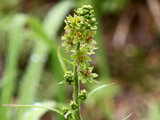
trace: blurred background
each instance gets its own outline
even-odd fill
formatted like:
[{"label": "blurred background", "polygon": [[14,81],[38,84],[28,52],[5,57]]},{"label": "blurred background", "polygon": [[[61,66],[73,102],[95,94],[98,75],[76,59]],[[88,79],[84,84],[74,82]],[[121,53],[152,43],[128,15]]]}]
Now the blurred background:
[{"label": "blurred background", "polygon": [[[74,0],[0,0],[0,105],[5,104],[40,104],[52,107],[56,106],[59,103],[68,103],[72,96],[72,90],[71,86],[61,85],[57,83],[63,80],[63,73],[57,57],[57,47],[61,45],[61,37],[64,32],[64,19],[69,14],[73,15],[75,9],[85,4],[90,4],[94,6],[95,13],[98,23],[98,30],[95,38],[98,44],[99,49],[97,50],[96,55],[92,56],[93,61],[90,63],[95,66],[94,71],[98,73],[100,77],[96,80],[103,82],[105,84],[114,82],[115,84],[105,88],[90,96],[86,102],[82,106],[81,112],[84,120],[153,120],[160,120],[160,35],[160,0]],[[0,106],[0,120],[62,120],[64,119],[52,112],[41,109],[21,108],[10,108]],[[89,84],[81,86],[86,89],[90,91],[97,86],[94,84]],[[68,57],[62,47],[61,50],[61,54],[66,57]]]}]

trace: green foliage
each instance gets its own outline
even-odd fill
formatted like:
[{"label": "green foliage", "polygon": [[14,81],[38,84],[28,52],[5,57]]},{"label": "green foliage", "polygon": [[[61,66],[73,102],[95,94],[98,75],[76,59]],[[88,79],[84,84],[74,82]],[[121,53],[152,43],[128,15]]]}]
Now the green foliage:
[{"label": "green foliage", "polygon": [[[41,24],[36,20],[32,18],[30,21],[33,29],[34,27],[34,32],[39,36],[34,39],[40,39],[40,41],[35,41],[35,46],[32,54],[30,58],[29,64],[27,68],[26,73],[23,77],[23,80],[21,84],[20,94],[19,99],[19,103],[22,104],[31,104],[34,100],[36,92],[36,89],[39,83],[41,75],[42,74],[45,63],[48,56],[49,50],[53,51],[52,52],[52,55],[54,55],[54,62],[56,62],[57,57],[55,57],[55,56],[57,52],[55,47],[56,47],[56,43],[55,41],[51,41],[49,40],[55,39],[56,36],[55,36],[59,29],[62,22],[65,16],[68,11],[72,6],[70,1],[63,1],[65,2],[61,2],[54,7],[48,14],[45,20],[44,19],[44,24]],[[56,70],[60,70],[59,67],[60,69],[59,65],[55,65],[57,66],[54,66],[56,71],[55,72],[57,75],[57,79],[61,79],[62,78],[58,71]],[[19,109],[18,116],[17,120],[18,118],[19,120],[21,116],[25,111],[27,109],[23,108],[21,109]],[[55,44],[50,50],[50,44],[45,44],[44,40],[45,41],[48,41],[45,43],[50,43],[54,42]],[[64,92],[65,90],[61,88],[61,90],[59,94],[64,94]],[[61,96],[60,96],[63,101],[65,98]],[[59,8],[63,8],[61,10],[57,9],[57,7]],[[57,18],[56,16],[61,16]],[[50,22],[51,20],[52,22],[52,23]],[[54,36],[54,38],[51,37]],[[24,87],[27,86],[29,87]],[[52,33],[51,31],[52,29]]]},{"label": "green foliage", "polygon": [[[10,26],[8,38],[9,39],[9,43],[7,55],[7,60],[6,64],[5,69],[2,80],[4,84],[4,86],[2,86],[0,100],[0,104],[9,104],[11,101],[14,94],[15,89],[15,85],[17,76],[17,71],[18,73],[17,67],[19,56],[20,51],[21,47],[22,44],[24,39],[24,35],[19,33],[25,30],[23,28],[26,23],[27,19],[26,20],[27,16],[19,14],[20,15],[15,15],[9,26]],[[0,109],[0,119],[6,120],[10,120],[9,116],[7,115],[10,113],[10,109],[6,108],[7,107],[2,107],[2,109]]]},{"label": "green foliage", "polygon": [[20,118],[24,120],[39,120],[43,114],[45,114],[48,110],[49,112],[49,110],[57,113],[61,115],[63,115],[63,113],[59,110],[57,108],[58,104],[53,101],[47,101],[49,102],[37,103],[36,103],[32,105],[26,105],[20,104],[22,105],[14,104],[4,104],[4,106],[9,107],[17,107],[30,108],[29,110],[24,113],[26,114],[23,114]]},{"label": "green foliage", "polygon": [[[6,67],[5,70],[2,81],[3,85],[1,84],[2,89],[1,90],[1,95],[0,100],[1,104],[7,104],[11,103],[11,100],[13,100],[14,89],[14,85],[16,82],[17,68],[18,58],[20,54],[22,43],[25,39],[33,40],[34,46],[33,52],[30,57],[30,59],[26,68],[26,71],[23,76],[20,88],[20,91],[17,98],[20,105],[21,104],[31,104],[35,101],[35,97],[37,90],[36,90],[40,80],[48,54],[51,50],[52,55],[54,55],[54,58],[53,63],[54,61],[56,66],[54,66],[55,71],[55,76],[57,76],[57,80],[61,80],[63,76],[58,74],[61,73],[56,69],[60,70],[61,69],[59,64],[57,64],[58,58],[56,62],[57,55],[56,57],[57,50],[56,41],[52,41],[52,39],[56,39],[56,36],[65,16],[69,11],[72,7],[74,2],[72,1],[64,1],[60,2],[55,6],[53,8],[45,18],[44,24],[38,19],[34,17],[32,17],[25,15],[19,15],[19,14],[14,16],[10,15],[8,19],[13,19],[9,25],[5,21],[5,17],[4,20],[0,22],[0,26],[4,27],[6,29],[0,29],[4,31],[4,32],[8,32],[9,39],[9,43]],[[12,116],[11,109],[4,107],[0,110],[0,119],[6,120],[15,119],[19,119],[21,120],[24,115],[28,109],[24,108],[21,108],[16,111],[14,117]],[[32,116],[33,119],[38,119],[36,116],[40,115],[42,111],[40,112],[31,111],[28,113],[38,113]],[[59,94],[64,94],[65,90],[60,87]],[[28,22],[29,24],[32,29],[25,28],[24,26]],[[57,96],[62,100],[60,101],[65,101],[65,96]],[[6,24],[5,26],[3,25]]]}]

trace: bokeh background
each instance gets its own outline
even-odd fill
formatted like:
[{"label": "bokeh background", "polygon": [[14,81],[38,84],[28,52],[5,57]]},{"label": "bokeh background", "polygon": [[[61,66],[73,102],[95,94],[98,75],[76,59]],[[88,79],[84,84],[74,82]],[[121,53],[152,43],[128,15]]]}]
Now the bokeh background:
[{"label": "bokeh background", "polygon": [[[88,99],[82,106],[81,112],[84,120],[156,120],[160,120],[160,0],[0,0],[0,106],[0,120],[62,120],[64,119],[52,112],[41,109],[23,108],[14,108],[2,107],[2,104],[39,104],[46,105],[51,107],[55,106],[59,103],[68,103],[71,98],[72,90],[70,86],[56,84],[63,80],[63,73],[57,57],[57,47],[61,45],[61,36],[64,32],[64,19],[69,14],[73,15],[75,9],[85,4],[90,4],[94,6],[95,13],[98,23],[98,29],[97,34],[95,37],[99,48],[93,58],[92,64],[95,66],[94,71],[98,73],[100,77],[96,80],[103,82],[105,84],[115,83],[114,85],[104,88],[88,98]],[[94,84],[87,84],[80,87],[85,88],[90,91],[97,86]],[[61,54],[66,57],[65,50],[61,47]]]}]

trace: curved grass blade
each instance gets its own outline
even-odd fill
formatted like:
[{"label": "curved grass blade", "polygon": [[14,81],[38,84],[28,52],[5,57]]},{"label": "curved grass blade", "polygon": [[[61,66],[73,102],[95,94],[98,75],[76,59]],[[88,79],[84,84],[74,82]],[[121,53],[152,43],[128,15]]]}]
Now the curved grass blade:
[{"label": "curved grass blade", "polygon": [[61,59],[70,64],[73,65],[73,63],[69,60],[61,56]]},{"label": "curved grass blade", "polygon": [[57,45],[56,41],[55,43],[54,41],[54,45],[52,40],[51,37],[50,38],[44,30],[44,28],[42,22],[36,18],[32,16],[31,16],[29,17],[28,18],[28,22],[31,27],[33,31],[30,31],[34,34],[37,35],[38,38],[38,36],[44,39],[39,39],[45,42],[48,46],[49,47],[52,49],[55,49]]},{"label": "curved grass blade", "polygon": [[60,115],[63,116],[63,113],[57,108],[61,108],[62,105],[60,104],[55,103],[57,102],[52,101],[48,101],[46,102],[36,103],[32,105],[15,104],[5,104],[2,106],[11,107],[22,107],[29,108],[31,109],[27,109],[21,117],[20,119],[23,120],[40,120],[40,119],[47,111],[51,111],[55,112]]},{"label": "curved grass blade", "polygon": [[134,114],[132,113],[131,113],[128,115],[123,119],[121,120],[128,120],[128,118],[129,118]]},{"label": "curved grass blade", "polygon": [[58,47],[57,51],[57,55],[62,68],[63,68],[64,73],[66,73],[67,69],[65,64],[61,56],[60,51],[60,47]]},{"label": "curved grass blade", "polygon": [[88,96],[92,96],[91,95],[99,90],[101,90],[101,89],[115,84],[116,83],[112,83],[110,84],[102,85],[96,88],[89,93]]},{"label": "curved grass blade", "polygon": [[[44,32],[45,30],[47,34],[51,37],[56,37],[57,33],[58,30],[62,23],[61,23],[64,19],[64,18],[73,7],[74,5],[74,1],[70,0],[68,1],[61,1],[52,8],[47,15],[44,22]],[[59,22],[56,22],[57,21]]]},{"label": "curved grass blade", "polygon": [[3,106],[12,107],[19,107],[32,108],[37,108],[44,109],[48,110],[53,111],[61,115],[63,115],[62,112],[55,108],[48,107],[40,105],[26,105],[20,104],[22,105],[18,104],[3,104]]}]

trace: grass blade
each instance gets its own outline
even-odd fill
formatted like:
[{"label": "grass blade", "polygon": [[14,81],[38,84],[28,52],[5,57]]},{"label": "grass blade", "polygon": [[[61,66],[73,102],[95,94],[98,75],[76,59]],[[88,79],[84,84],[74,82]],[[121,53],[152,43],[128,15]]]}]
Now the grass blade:
[{"label": "grass blade", "polygon": [[[30,58],[29,64],[23,77],[19,95],[19,104],[31,104],[34,100],[36,92],[36,88],[38,85],[40,80],[41,74],[42,74],[46,59],[47,59],[50,48],[48,46],[44,41],[40,40],[41,41],[36,41],[34,50]],[[56,36],[66,15],[68,12],[69,11],[64,12],[64,10],[69,10],[72,2],[68,1],[62,1],[64,2],[59,2],[49,13],[46,18],[43,27],[44,25],[45,30],[44,30],[48,37],[48,38],[52,38],[50,37],[54,36],[53,39],[56,39]],[[57,75],[57,78],[60,78],[59,76],[62,76],[59,71],[60,69],[60,65],[56,66],[58,62],[57,53],[57,48],[51,49],[55,59],[53,61],[55,62],[56,60],[55,67],[55,75]],[[26,109],[24,108],[22,108],[17,111],[19,111],[16,120],[21,120],[21,117],[24,113]],[[47,40],[42,37],[41,33],[38,33],[41,38],[42,39]],[[62,91],[63,89],[59,90]],[[64,97],[63,95],[60,96]],[[39,39],[39,38],[40,37],[36,38]],[[42,26],[41,28],[43,28]],[[59,80],[61,79],[57,79]]]},{"label": "grass blade", "polygon": [[44,23],[44,29],[48,35],[52,37],[52,36],[55,37],[57,36],[57,33],[62,24],[63,21],[65,17],[73,7],[74,5],[74,1],[70,1],[72,0],[68,1],[62,1],[57,4],[51,9],[47,15],[45,20]]},{"label": "grass blade", "polygon": [[[17,70],[18,56],[19,58],[20,47],[24,38],[23,39],[23,34],[18,34],[23,31],[23,28],[26,22],[26,16],[22,15],[18,14],[20,15],[15,15],[12,22],[11,23],[8,35],[9,42],[7,58],[5,69],[2,80],[4,82],[1,82],[6,84],[3,86],[2,87],[0,99],[0,104],[6,104],[11,102],[13,96],[14,90],[14,85],[16,80]],[[9,109],[2,107],[0,110],[0,119],[3,120],[10,120],[9,116],[8,115]]]},{"label": "grass blade", "polygon": [[[27,117],[26,116],[24,113],[25,117],[24,118],[22,114],[22,116],[21,120],[23,118],[23,120],[25,119],[32,120],[27,118],[29,118],[32,117],[32,118],[33,120],[36,120],[34,119],[33,118],[37,118],[36,117],[40,116],[40,111],[42,115],[42,110],[37,112],[37,110],[42,109],[43,109],[43,113],[49,110],[57,113],[63,116],[62,112],[57,109],[53,107],[50,107],[54,105],[49,104],[49,108],[48,106],[47,108],[48,105],[47,104],[41,105],[43,104],[38,103],[38,105],[30,105],[16,104],[3,104],[3,106],[8,107],[20,107],[31,108],[33,109],[30,110],[30,115]],[[31,114],[31,113],[35,111],[35,109],[32,108],[34,108],[39,108],[37,109],[36,109],[37,114]],[[26,112],[28,112],[27,110]]]},{"label": "grass blade", "polygon": [[66,73],[67,69],[65,64],[61,56],[60,51],[60,47],[58,47],[57,53],[59,61],[63,69],[64,73]]},{"label": "grass blade", "polygon": [[87,95],[90,96],[91,96],[91,95],[99,90],[101,90],[101,89],[115,84],[116,83],[112,83],[110,84],[102,85],[96,88]]},{"label": "grass blade", "polygon": [[134,113],[130,113],[130,114],[126,116],[123,120],[128,120],[128,118],[130,118],[133,114]]}]

